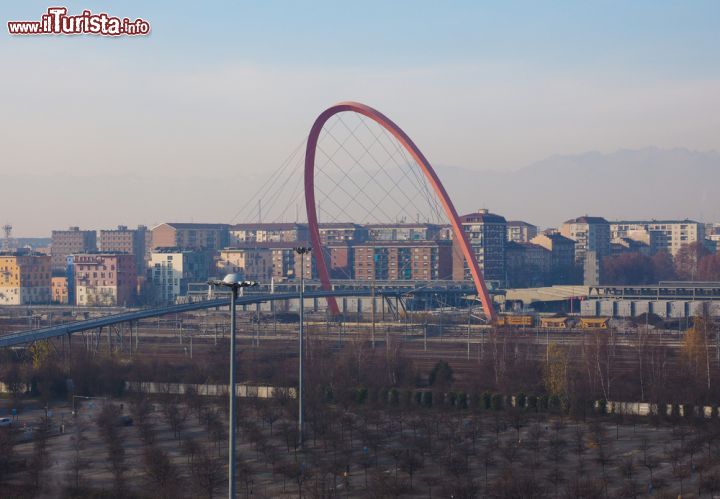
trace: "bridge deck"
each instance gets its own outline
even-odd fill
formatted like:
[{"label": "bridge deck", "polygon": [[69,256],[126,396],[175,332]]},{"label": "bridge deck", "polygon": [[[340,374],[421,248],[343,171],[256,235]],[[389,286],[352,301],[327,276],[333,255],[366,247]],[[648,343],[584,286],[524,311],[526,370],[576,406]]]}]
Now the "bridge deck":
[{"label": "bridge deck", "polygon": [[[24,331],[9,334],[0,337],[0,347],[9,347],[35,341],[57,337],[116,324],[144,319],[175,313],[180,313],[229,305],[229,298],[223,298],[206,300],[151,309],[145,309],[109,315],[104,317],[72,322],[50,327]],[[299,299],[299,291],[290,293],[264,293],[248,294],[237,298],[237,305],[246,305],[278,300]],[[370,296],[374,293],[369,290],[337,290],[335,291],[307,291],[303,294],[306,299],[321,298],[329,296],[342,297],[365,297]],[[407,291],[393,290],[375,290],[375,296],[396,296],[407,294]]]}]

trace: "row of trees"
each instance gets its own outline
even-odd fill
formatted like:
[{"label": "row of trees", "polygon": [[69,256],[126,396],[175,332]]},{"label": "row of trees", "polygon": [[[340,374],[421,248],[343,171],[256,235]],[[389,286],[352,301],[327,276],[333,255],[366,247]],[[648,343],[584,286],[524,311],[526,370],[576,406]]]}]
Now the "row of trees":
[{"label": "row of trees", "polygon": [[619,285],[635,285],[656,283],[663,280],[687,280],[720,281],[720,254],[710,252],[702,243],[694,242],[681,247],[673,258],[669,253],[662,251],[650,256],[639,253],[627,253],[609,257],[603,258],[601,277],[604,284]]}]

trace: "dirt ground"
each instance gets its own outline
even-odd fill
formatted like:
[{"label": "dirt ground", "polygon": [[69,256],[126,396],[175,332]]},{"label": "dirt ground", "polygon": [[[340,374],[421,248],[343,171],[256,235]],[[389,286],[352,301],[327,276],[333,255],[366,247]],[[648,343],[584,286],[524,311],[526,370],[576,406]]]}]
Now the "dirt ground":
[{"label": "dirt ground", "polygon": [[[239,474],[238,487],[240,497],[299,497],[341,497],[645,497],[679,497],[700,497],[713,497],[712,477],[720,468],[715,430],[705,426],[682,426],[637,419],[635,423],[609,420],[576,422],[554,416],[498,411],[479,412],[421,409],[391,411],[327,409],[326,417],[309,418],[304,450],[295,449],[294,421],[268,407],[275,403],[243,401],[238,441]],[[108,449],[96,423],[104,401],[84,401],[75,417],[69,404],[50,404],[52,432],[47,444],[49,463],[35,497],[59,497],[72,478],[73,436],[78,425],[86,427],[81,482],[88,489],[113,491],[114,483],[108,460]],[[213,495],[226,496],[226,434],[207,430],[195,412],[182,403],[172,402],[186,418],[176,439],[161,402],[153,402],[147,421],[155,433],[153,446],[165,452],[176,472],[174,497],[202,497],[193,486],[190,458],[183,442],[194,439],[211,454],[220,473]],[[143,455],[147,447],[137,424],[118,427],[125,453],[127,495],[152,498],[157,479],[149,476]],[[19,415],[14,428],[40,426],[46,409],[37,404]],[[19,462],[30,463],[35,445],[29,436],[14,447]],[[221,416],[216,425],[226,425],[223,408],[209,398],[201,404]],[[23,491],[27,471],[17,471],[9,481]],[[132,414],[129,400],[113,400],[123,415]]]}]

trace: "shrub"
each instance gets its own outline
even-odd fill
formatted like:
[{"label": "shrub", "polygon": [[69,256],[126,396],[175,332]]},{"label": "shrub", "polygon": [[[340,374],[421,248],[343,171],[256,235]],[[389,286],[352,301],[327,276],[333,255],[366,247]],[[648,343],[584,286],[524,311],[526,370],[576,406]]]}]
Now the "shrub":
[{"label": "shrub", "polygon": [[503,396],[497,393],[492,395],[491,402],[491,408],[494,410],[502,410],[503,408]]},{"label": "shrub", "polygon": [[607,412],[607,400],[603,399],[599,399],[597,403],[597,412],[602,415],[605,415]]},{"label": "shrub", "polygon": [[453,370],[446,361],[441,360],[437,362],[430,372],[429,375],[428,382],[431,387],[437,383],[440,386],[447,386],[454,381]]},{"label": "shrub", "polygon": [[459,409],[467,409],[468,407],[468,398],[466,393],[462,392],[458,394],[457,401],[457,405]]},{"label": "shrub", "polygon": [[390,404],[394,405],[398,405],[399,403],[399,393],[397,389],[393,388],[389,391],[389,398]]},{"label": "shrub", "polygon": [[488,410],[491,408],[492,400],[492,393],[485,391],[482,396],[483,401],[482,406],[483,409]]},{"label": "shrub", "polygon": [[367,388],[361,388],[356,391],[356,400],[358,404],[362,404],[366,401],[368,396],[368,392]]},{"label": "shrub", "polygon": [[534,395],[530,395],[527,400],[527,408],[528,410],[536,412],[538,408],[538,397]]},{"label": "shrub", "polygon": [[426,407],[432,407],[433,403],[433,397],[432,392],[428,391],[424,391],[426,392],[422,392],[422,405]]}]

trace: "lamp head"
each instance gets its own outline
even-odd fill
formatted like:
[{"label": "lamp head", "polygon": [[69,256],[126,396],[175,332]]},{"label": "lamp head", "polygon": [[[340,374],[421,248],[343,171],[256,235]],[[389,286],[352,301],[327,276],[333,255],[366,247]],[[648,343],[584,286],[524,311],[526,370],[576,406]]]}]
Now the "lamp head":
[{"label": "lamp head", "polygon": [[240,274],[234,273],[230,273],[232,274],[227,274],[223,279],[222,281],[225,285],[230,286],[236,285],[242,282],[242,278]]}]

